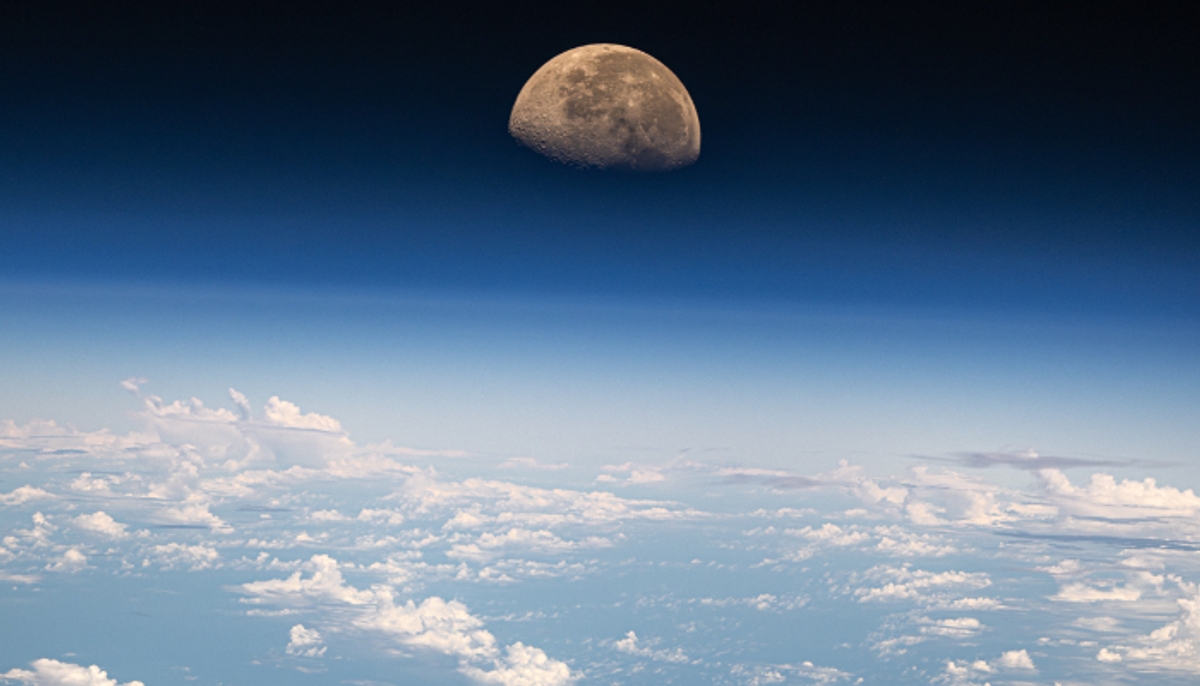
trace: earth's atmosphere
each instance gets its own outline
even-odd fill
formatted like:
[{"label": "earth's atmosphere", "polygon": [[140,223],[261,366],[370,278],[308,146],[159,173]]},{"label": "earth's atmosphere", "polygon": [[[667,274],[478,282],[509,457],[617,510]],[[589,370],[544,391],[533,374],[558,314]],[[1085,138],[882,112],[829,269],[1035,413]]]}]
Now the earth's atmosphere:
[{"label": "earth's atmosphere", "polygon": [[[18,3],[0,6],[0,682],[38,686],[294,685],[977,684],[1194,684],[1200,675],[1200,146],[1200,4],[789,3],[776,7],[551,3]],[[616,174],[567,168],[519,146],[505,128],[523,82],[554,54],[597,41],[633,46],[663,61],[692,93],[705,135],[697,163],[665,174]]]}]

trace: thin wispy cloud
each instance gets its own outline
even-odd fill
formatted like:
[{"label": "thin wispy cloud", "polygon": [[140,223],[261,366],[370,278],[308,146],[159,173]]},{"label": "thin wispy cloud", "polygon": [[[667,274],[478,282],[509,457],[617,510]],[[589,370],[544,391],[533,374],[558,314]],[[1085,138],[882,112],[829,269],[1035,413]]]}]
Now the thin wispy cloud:
[{"label": "thin wispy cloud", "polygon": [[1133,459],[1121,459],[1044,455],[1031,450],[1016,452],[967,452],[957,453],[947,456],[934,456],[924,455],[912,457],[926,461],[934,462],[951,463],[967,468],[984,469],[1003,466],[1028,471],[1036,471],[1047,469],[1105,468],[1109,469],[1134,467],[1155,468],[1175,466],[1171,463]]}]

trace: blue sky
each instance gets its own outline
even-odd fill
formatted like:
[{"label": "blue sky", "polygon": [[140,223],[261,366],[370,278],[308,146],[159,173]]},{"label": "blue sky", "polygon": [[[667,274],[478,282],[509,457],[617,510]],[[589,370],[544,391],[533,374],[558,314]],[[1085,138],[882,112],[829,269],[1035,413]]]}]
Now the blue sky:
[{"label": "blue sky", "polygon": [[414,444],[508,455],[529,452],[596,461],[626,450],[648,450],[663,458],[683,450],[714,451],[714,458],[785,465],[820,455],[936,455],[963,450],[1031,449],[1187,464],[1194,431],[1186,417],[1196,401],[1193,327],[1153,318],[1105,321],[996,314],[969,316],[934,310],[807,308],[669,300],[442,297],[282,290],[227,291],[116,289],[91,293],[65,286],[11,291],[9,339],[9,383],[29,390],[6,399],[6,417],[22,420],[57,417],[68,407],[80,427],[129,426],[114,379],[143,375],[160,393],[219,401],[231,385],[260,400],[279,393],[337,410],[356,434],[375,441],[393,437],[399,426]]}]

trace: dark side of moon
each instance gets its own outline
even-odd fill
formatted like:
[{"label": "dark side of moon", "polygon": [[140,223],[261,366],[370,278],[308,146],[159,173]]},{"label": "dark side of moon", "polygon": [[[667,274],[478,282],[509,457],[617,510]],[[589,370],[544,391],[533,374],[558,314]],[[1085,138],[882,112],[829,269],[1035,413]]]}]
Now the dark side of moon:
[{"label": "dark side of moon", "polygon": [[614,44],[586,45],[560,54],[545,64],[529,79],[518,96],[509,121],[509,131],[518,142],[554,160],[583,168],[659,171],[681,168],[697,161],[700,148],[699,118],[690,96],[676,75],[660,62],[644,52]]}]

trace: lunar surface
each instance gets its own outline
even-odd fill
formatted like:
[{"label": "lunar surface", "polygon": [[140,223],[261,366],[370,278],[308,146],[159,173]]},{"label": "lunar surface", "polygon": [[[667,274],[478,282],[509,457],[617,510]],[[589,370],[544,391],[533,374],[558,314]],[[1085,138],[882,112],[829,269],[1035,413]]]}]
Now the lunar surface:
[{"label": "lunar surface", "polygon": [[551,59],[532,76],[519,93],[510,117],[509,132],[522,144],[554,160],[581,167],[649,171],[670,170],[691,164],[700,156],[700,121],[689,93],[674,73],[652,56],[635,49],[613,44],[592,44],[572,49]]}]

